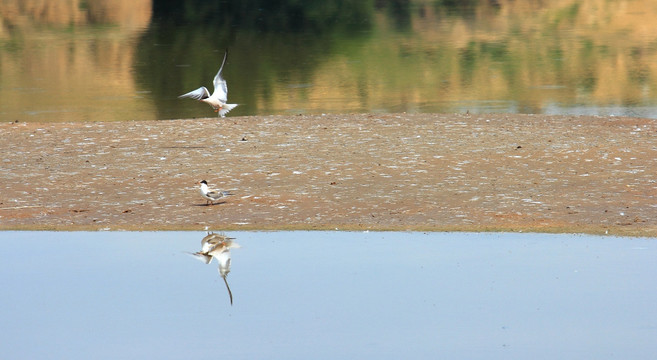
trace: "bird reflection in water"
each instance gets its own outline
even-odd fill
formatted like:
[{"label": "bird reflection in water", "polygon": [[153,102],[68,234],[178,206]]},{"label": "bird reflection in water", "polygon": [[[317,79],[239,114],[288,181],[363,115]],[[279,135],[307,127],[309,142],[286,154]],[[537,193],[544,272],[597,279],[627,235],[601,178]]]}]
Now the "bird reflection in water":
[{"label": "bird reflection in water", "polygon": [[200,251],[195,253],[189,253],[193,256],[208,265],[214,257],[219,262],[218,269],[219,273],[223,279],[229,294],[231,306],[233,303],[233,298],[231,290],[227,281],[227,276],[230,271],[231,261],[230,248],[238,248],[241,246],[234,242],[234,238],[229,237],[223,234],[217,234],[209,231],[206,236],[201,240],[202,247]]}]

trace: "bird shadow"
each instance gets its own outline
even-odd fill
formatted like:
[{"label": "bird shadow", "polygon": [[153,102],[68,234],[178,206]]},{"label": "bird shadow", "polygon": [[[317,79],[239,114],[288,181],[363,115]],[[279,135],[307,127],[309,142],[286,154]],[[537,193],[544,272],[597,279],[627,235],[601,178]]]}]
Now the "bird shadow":
[{"label": "bird shadow", "polygon": [[226,201],[221,201],[223,202],[219,202],[212,204],[204,203],[206,204],[193,204],[193,206],[204,207],[208,206],[221,205],[226,203]]}]

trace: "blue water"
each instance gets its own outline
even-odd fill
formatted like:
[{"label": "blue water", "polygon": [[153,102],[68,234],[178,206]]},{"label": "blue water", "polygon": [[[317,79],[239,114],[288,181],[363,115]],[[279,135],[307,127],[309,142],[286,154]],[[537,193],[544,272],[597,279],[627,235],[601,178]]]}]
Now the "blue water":
[{"label": "blue water", "polygon": [[241,247],[230,249],[231,265],[227,278],[235,300],[231,307],[226,287],[217,270],[216,260],[207,265],[188,255],[200,250],[204,232],[0,232],[0,283],[4,291],[0,301],[1,337],[0,354],[1,359],[143,359],[180,359],[225,357],[230,359],[443,358],[466,359],[609,359],[613,358],[652,359],[657,352],[657,291],[653,281],[657,275],[657,239],[602,237],[580,235],[368,232],[229,232]]}]

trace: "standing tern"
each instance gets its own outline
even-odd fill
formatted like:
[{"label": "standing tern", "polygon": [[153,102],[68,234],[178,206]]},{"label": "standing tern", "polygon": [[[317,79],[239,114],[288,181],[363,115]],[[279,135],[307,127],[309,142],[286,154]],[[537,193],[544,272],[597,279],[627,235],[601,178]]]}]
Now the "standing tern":
[{"label": "standing tern", "polygon": [[221,67],[215,76],[213,81],[214,91],[211,95],[207,88],[203,86],[195,90],[179,96],[179,98],[190,98],[204,102],[210,105],[219,116],[224,117],[231,110],[238,106],[238,104],[227,104],[227,94],[228,92],[226,80],[222,77],[222,71],[226,61],[228,51],[226,50]]},{"label": "standing tern", "polygon": [[203,180],[198,183],[200,186],[199,191],[202,197],[206,199],[206,205],[211,204],[209,205],[214,205],[214,201],[217,201],[225,197],[233,194],[229,191],[224,191],[209,189],[206,180]]}]

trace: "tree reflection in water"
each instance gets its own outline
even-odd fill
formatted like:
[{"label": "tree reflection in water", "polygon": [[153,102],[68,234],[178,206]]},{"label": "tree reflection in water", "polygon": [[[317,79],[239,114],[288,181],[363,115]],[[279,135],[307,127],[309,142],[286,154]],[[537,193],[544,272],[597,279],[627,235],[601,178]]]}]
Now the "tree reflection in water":
[{"label": "tree reflection in water", "polygon": [[[144,84],[158,84],[148,88],[162,99],[207,77],[217,65],[220,51],[228,45],[232,53],[232,93],[236,101],[244,104],[234,115],[303,113],[386,112],[498,112],[521,113],[605,113],[604,108],[621,108],[621,115],[637,115],[630,108],[653,107],[657,102],[653,94],[657,91],[657,55],[652,34],[657,33],[657,25],[648,19],[657,14],[657,8],[647,3],[632,2],[638,9],[629,11],[623,0],[607,1],[597,0],[536,3],[530,0],[478,0],[460,1],[382,0],[357,2],[343,1],[312,1],[304,2],[255,0],[245,1],[205,2],[197,0],[182,3],[165,0],[154,2],[154,24],[144,36],[144,45],[158,43],[162,46],[140,46],[142,59],[171,57],[173,61],[164,68],[152,67],[136,72],[144,77]],[[174,101],[163,101],[157,105],[160,118],[198,116],[191,112],[181,113]],[[173,66],[181,69],[167,76]]]},{"label": "tree reflection in water", "polygon": [[391,112],[492,112],[525,113],[625,115],[657,117],[657,47],[653,37],[657,32],[656,3],[624,0],[567,0],[556,2],[538,2],[531,0],[385,0],[353,1],[227,0],[223,1],[123,0],[45,0],[34,2],[7,0],[0,2],[0,107],[3,118],[22,121],[151,120],[207,116],[203,110],[185,105],[175,97],[185,89],[194,88],[215,74],[225,48],[229,48],[231,99],[241,104],[231,115]]}]

